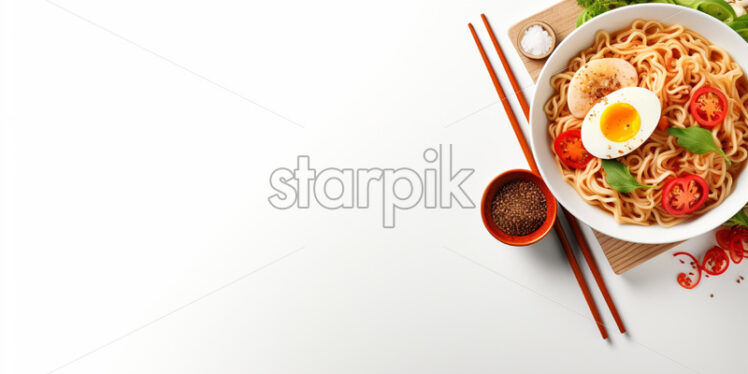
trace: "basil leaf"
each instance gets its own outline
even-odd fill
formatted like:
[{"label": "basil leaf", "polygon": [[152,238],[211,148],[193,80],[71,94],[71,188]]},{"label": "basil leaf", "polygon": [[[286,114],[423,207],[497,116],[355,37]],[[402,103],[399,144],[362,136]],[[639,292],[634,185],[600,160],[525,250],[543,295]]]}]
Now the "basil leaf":
[{"label": "basil leaf", "polygon": [[724,223],[724,225],[729,226],[741,225],[744,226],[748,227],[748,216],[745,212],[745,207],[739,211],[734,215],[731,219]]},{"label": "basil leaf", "polygon": [[627,193],[631,192],[639,188],[651,188],[651,186],[641,184],[632,176],[627,167],[620,162],[615,160],[610,160],[602,159],[602,166],[606,176],[606,180],[609,185],[618,192]]},{"label": "basil leaf", "polygon": [[667,133],[677,138],[677,144],[695,154],[703,154],[711,152],[718,152],[727,162],[729,166],[733,163],[731,161],[726,155],[720,147],[718,147],[714,140],[710,131],[697,126],[693,126],[686,128],[678,128],[672,127],[666,130]]}]

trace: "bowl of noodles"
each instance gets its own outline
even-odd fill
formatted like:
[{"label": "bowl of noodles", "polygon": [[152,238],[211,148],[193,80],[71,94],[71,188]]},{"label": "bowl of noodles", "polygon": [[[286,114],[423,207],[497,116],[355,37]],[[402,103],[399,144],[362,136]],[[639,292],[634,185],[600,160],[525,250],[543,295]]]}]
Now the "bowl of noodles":
[{"label": "bowl of noodles", "polygon": [[744,72],[748,71],[748,43],[723,23],[699,11],[667,4],[642,4],[615,9],[588,21],[565,38],[548,60],[539,76],[530,111],[531,137],[533,152],[542,176],[558,201],[576,217],[598,231],[621,240],[651,244],[681,241],[707,232],[722,224],[743,207],[748,199],[748,172],[743,171],[748,155],[748,81]]}]

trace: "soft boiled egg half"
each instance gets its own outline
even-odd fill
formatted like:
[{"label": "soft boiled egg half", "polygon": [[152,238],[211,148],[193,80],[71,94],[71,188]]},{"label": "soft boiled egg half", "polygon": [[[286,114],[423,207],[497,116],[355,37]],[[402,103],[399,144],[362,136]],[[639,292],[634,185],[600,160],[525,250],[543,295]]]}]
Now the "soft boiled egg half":
[{"label": "soft boiled egg half", "polygon": [[646,89],[638,87],[626,87],[610,93],[591,108],[583,120],[581,131],[582,143],[589,153],[601,159],[610,159],[623,156],[633,151],[646,141],[656,128],[661,112],[661,105],[658,97],[652,92]]}]

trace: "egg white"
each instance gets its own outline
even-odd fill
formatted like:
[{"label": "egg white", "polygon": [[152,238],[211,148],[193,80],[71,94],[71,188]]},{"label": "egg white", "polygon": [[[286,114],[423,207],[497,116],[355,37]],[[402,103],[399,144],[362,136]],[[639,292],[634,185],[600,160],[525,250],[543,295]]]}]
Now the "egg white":
[{"label": "egg white", "polygon": [[[656,127],[661,115],[661,105],[658,97],[652,92],[646,89],[638,87],[625,87],[609,94],[590,109],[583,121],[581,130],[582,142],[586,150],[596,157],[603,159],[610,159],[623,156],[635,150],[651,136]],[[638,113],[641,121],[639,131],[631,138],[622,142],[617,142],[610,140],[602,133],[600,121],[602,115],[606,108],[614,103],[626,103],[634,107]]]}]

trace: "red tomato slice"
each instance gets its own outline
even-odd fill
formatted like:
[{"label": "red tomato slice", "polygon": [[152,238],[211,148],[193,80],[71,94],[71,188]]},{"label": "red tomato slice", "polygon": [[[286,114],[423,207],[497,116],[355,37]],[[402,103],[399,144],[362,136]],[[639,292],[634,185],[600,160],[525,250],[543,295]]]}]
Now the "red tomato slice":
[{"label": "red tomato slice", "polygon": [[554,150],[561,160],[567,167],[575,169],[582,169],[594,158],[584,147],[581,140],[581,132],[578,128],[577,130],[569,130],[559,135],[554,142]]},{"label": "red tomato slice", "polygon": [[671,180],[663,186],[662,198],[661,202],[665,210],[671,215],[678,216],[693,213],[704,205],[708,196],[709,188],[707,182],[700,176],[691,174]]},{"label": "red tomato slice", "polygon": [[[696,272],[695,278],[689,277],[689,274],[682,272],[678,274],[677,278],[677,282],[683,287],[687,289],[692,289],[698,285],[701,279],[701,268],[699,265],[698,260],[689,253],[685,252],[677,252],[672,255],[676,257],[680,255],[684,255],[690,258],[692,266]],[[693,272],[690,273],[693,274]]]},{"label": "red tomato slice", "polygon": [[719,247],[712,247],[704,256],[703,261],[701,267],[705,272],[711,275],[718,275],[724,273],[729,266],[730,260],[725,250]]},{"label": "red tomato slice", "polygon": [[700,125],[705,128],[712,128],[721,123],[724,119],[727,113],[728,103],[726,96],[720,91],[712,87],[704,86],[697,90],[691,97],[689,106],[691,114]]}]

